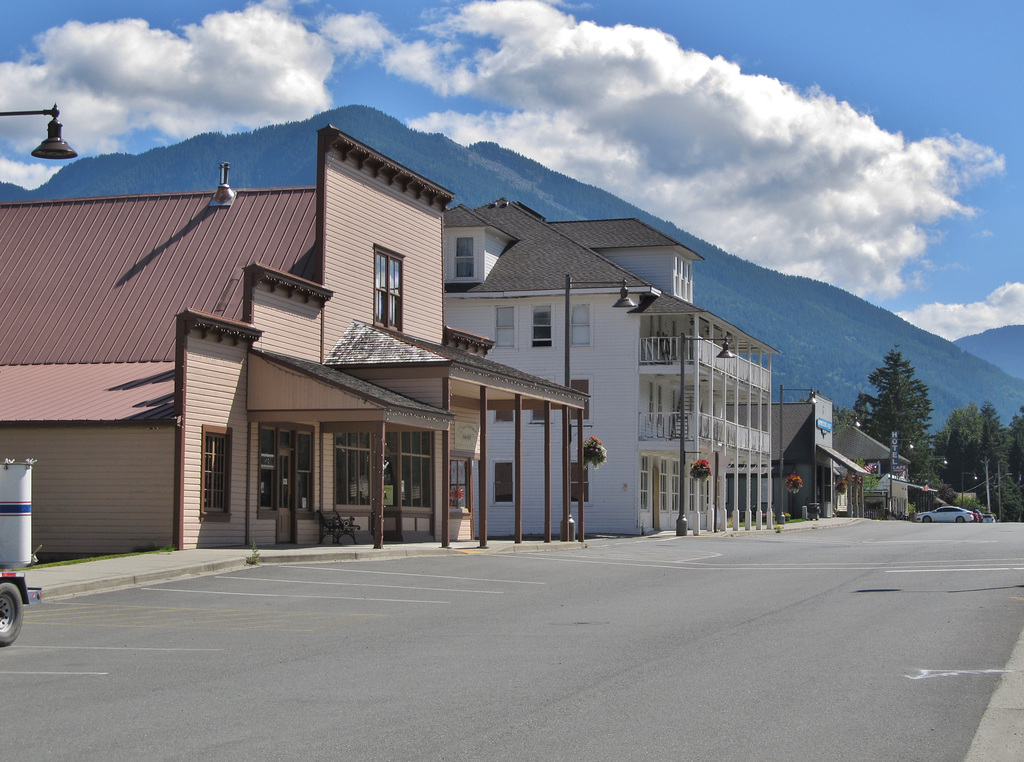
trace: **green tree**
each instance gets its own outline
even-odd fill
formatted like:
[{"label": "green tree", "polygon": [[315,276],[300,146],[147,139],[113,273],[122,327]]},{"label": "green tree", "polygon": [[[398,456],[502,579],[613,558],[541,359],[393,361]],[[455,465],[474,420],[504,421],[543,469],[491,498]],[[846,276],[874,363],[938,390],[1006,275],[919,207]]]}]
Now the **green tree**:
[{"label": "green tree", "polygon": [[876,391],[874,396],[861,391],[853,410],[861,417],[863,429],[870,436],[883,443],[889,443],[891,432],[899,432],[900,454],[911,459],[910,478],[926,474],[931,456],[930,440],[928,433],[933,408],[930,401],[927,386],[917,378],[912,366],[895,345],[887,353],[881,366],[875,369],[867,378]]},{"label": "green tree", "polygon": [[944,426],[935,435],[934,439],[936,451],[943,454],[946,462],[942,470],[943,479],[954,486],[959,491],[972,491],[976,482],[982,460],[982,442],[984,423],[981,412],[976,404],[972,402],[968,406],[955,409],[949,415]]}]

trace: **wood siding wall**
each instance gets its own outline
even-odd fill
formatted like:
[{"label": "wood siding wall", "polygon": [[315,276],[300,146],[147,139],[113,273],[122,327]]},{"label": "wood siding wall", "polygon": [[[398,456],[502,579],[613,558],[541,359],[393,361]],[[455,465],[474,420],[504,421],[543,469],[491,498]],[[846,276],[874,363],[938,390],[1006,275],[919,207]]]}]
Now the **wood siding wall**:
[{"label": "wood siding wall", "polygon": [[[209,547],[245,544],[246,444],[248,423],[246,407],[247,357],[248,347],[245,342],[218,341],[214,338],[204,339],[192,334],[186,340],[187,371],[184,408],[185,431],[183,500],[184,506],[184,548]],[[205,520],[201,518],[202,495],[201,490],[203,425],[231,428],[230,481],[229,494],[230,520]]]},{"label": "wood siding wall", "polygon": [[283,354],[317,362],[321,360],[320,350],[321,344],[320,305],[316,300],[304,300],[299,293],[291,297],[282,289],[271,291],[264,284],[255,289],[253,296],[253,325],[264,332],[255,346],[259,349]]},{"label": "wood siding wall", "polygon": [[373,322],[374,272],[374,245],[380,246],[403,256],[403,297],[402,320],[404,333],[439,343],[443,338],[443,277],[441,212],[435,208],[429,208],[395,186],[389,186],[383,176],[376,178],[358,168],[351,162],[329,157],[325,179],[324,286],[337,293],[325,307],[324,353],[328,352],[352,320]]},{"label": "wood siding wall", "polygon": [[[589,304],[591,317],[591,345],[571,347],[571,378],[590,381],[590,419],[584,422],[584,437],[597,436],[607,448],[609,461],[598,470],[589,469],[589,501],[586,505],[586,531],[636,533],[638,518],[639,443],[638,434],[639,389],[638,354],[639,317],[612,307],[615,295],[573,295],[572,305]],[[532,297],[516,299],[450,299],[447,310],[450,325],[494,338],[494,309],[499,306],[514,306],[516,311],[516,347],[494,347],[488,358],[562,384],[564,371],[564,299]],[[487,462],[489,483],[493,487],[493,463],[514,461],[514,423],[494,423],[492,413]],[[524,412],[523,439],[523,475],[543,473],[543,425],[532,423],[532,413]],[[541,479],[523,479],[523,528],[526,533],[543,532],[543,484]],[[552,418],[554,530],[557,535],[561,512],[560,413],[554,412]],[[532,307],[544,305],[552,307],[552,348],[532,348]],[[513,504],[492,504],[488,511],[488,531],[493,537],[512,533]]]},{"label": "wood siding wall", "polygon": [[32,548],[42,545],[41,554],[86,555],[130,552],[143,547],[165,547],[173,543],[174,428],[112,427],[88,427],[4,429],[0,435],[3,456],[21,461],[33,457],[32,534]]}]

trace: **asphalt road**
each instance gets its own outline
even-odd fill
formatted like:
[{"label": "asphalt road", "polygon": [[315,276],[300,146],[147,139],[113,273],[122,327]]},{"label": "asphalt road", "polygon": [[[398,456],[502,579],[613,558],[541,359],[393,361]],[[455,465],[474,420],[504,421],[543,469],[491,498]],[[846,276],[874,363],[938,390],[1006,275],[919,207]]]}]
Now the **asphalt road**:
[{"label": "asphalt road", "polygon": [[1024,625],[1024,524],[928,525],[867,522],[828,531],[594,540],[587,551],[419,558],[384,561],[267,566],[155,586],[29,606],[19,643],[0,652],[4,759],[433,760],[962,760]]}]

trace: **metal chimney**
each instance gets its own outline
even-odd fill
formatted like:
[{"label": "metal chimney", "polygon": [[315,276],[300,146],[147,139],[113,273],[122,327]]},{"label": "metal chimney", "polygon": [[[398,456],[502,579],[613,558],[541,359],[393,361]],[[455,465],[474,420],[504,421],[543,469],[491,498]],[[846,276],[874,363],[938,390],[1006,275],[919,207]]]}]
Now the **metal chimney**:
[{"label": "metal chimney", "polygon": [[220,174],[220,182],[214,196],[209,205],[213,207],[226,207],[231,205],[237,193],[228,186],[228,171],[230,166],[228,162],[222,162],[219,164]]}]

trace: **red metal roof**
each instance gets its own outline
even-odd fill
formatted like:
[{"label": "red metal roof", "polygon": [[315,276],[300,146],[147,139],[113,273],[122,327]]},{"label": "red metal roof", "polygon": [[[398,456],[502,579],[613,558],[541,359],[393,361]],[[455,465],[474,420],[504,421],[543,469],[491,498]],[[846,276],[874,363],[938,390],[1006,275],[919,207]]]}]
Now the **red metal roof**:
[{"label": "red metal roof", "polygon": [[89,364],[12,366],[0,367],[0,421],[7,423],[30,422],[114,421],[166,419],[173,416],[174,362],[157,363]]},{"label": "red metal roof", "polygon": [[[174,315],[188,308],[238,321],[242,316],[242,267],[254,263],[316,281],[314,188],[239,191],[231,207],[209,208],[213,192],[144,195],[0,204],[0,285],[3,309],[0,321],[0,365],[165,362],[174,359]],[[0,415],[0,419],[25,420],[17,416]]]}]

